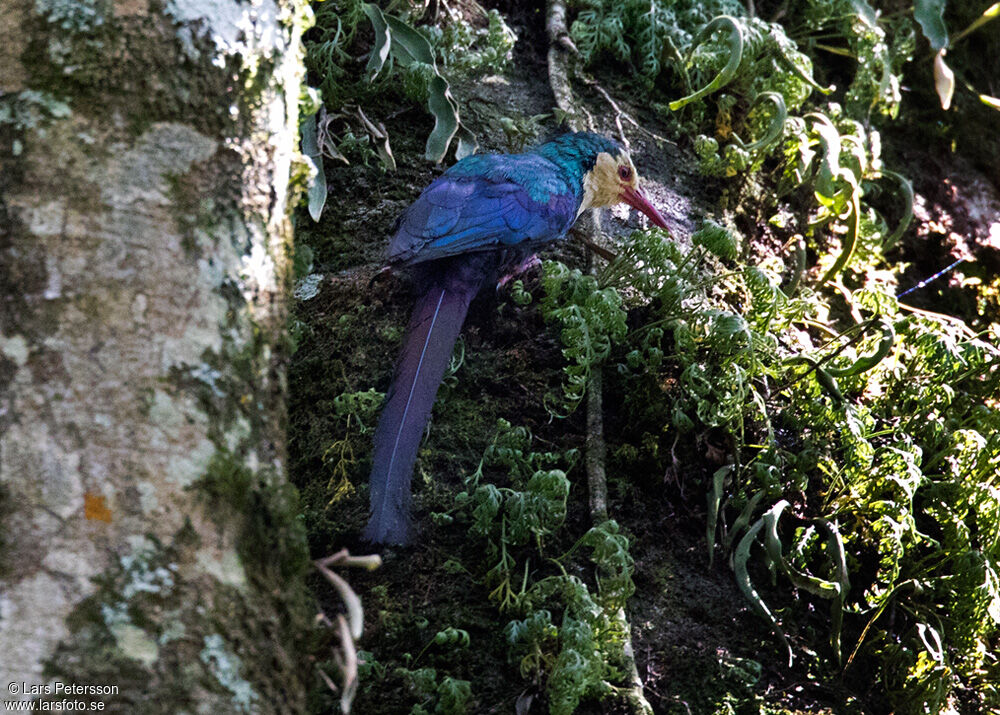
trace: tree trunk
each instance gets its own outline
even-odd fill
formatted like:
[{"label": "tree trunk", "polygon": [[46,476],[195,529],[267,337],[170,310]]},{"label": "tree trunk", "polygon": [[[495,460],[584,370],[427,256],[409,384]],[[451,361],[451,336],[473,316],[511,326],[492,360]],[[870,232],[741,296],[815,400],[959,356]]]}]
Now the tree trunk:
[{"label": "tree trunk", "polygon": [[[285,318],[291,255],[290,207],[301,171],[296,152],[303,1],[169,0],[3,0],[0,15],[0,252],[0,685],[7,699],[102,700],[108,712],[301,712],[312,671],[301,662],[313,609],[301,581],[309,557],[285,475]],[[116,690],[68,695],[56,683]]]}]

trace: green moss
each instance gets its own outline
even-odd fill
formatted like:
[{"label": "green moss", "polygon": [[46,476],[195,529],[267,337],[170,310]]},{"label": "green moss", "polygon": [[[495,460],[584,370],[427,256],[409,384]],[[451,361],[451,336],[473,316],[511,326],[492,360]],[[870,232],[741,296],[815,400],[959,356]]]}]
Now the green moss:
[{"label": "green moss", "polygon": [[[119,694],[102,698],[107,708],[125,707],[139,694],[152,695],[159,712],[175,711],[193,705],[183,689],[149,682],[148,665],[135,656],[142,655],[129,643],[137,637],[155,643],[160,625],[166,623],[156,615],[175,610],[185,590],[176,588],[174,576],[177,566],[178,551],[148,539],[145,544],[119,560],[95,580],[97,591],[77,607],[66,620],[72,637],[62,642],[46,666],[46,675],[79,682],[104,682],[119,685]],[[179,643],[169,650],[175,655],[185,644]]]},{"label": "green moss", "polygon": [[294,486],[286,483],[268,484],[232,454],[220,450],[213,458],[204,477],[192,486],[204,495],[213,511],[229,515],[236,514],[240,523],[236,546],[244,567],[252,578],[273,585],[300,581],[310,564],[303,522],[299,516],[298,493]]},{"label": "green moss", "polygon": [[[131,710],[136,701],[144,702],[144,713],[194,712],[209,692],[231,703],[235,711],[251,711],[257,698],[264,703],[286,703],[291,712],[302,710],[296,695],[304,692],[311,670],[304,660],[314,649],[312,619],[316,609],[303,584],[302,572],[309,562],[304,553],[302,531],[295,516],[294,503],[283,490],[256,485],[254,475],[225,454],[215,460],[202,484],[213,501],[213,512],[238,522],[237,549],[250,577],[251,586],[214,582],[209,588],[200,556],[203,544],[190,522],[180,529],[168,545],[148,537],[96,579],[97,591],[74,610],[67,620],[70,633],[46,665],[46,675],[74,682],[105,682],[119,685],[119,695],[103,701],[111,709]],[[235,507],[249,512],[236,516],[225,511]]]},{"label": "green moss", "polygon": [[239,213],[236,195],[226,189],[226,183],[239,174],[241,168],[239,158],[235,152],[226,151],[215,153],[210,160],[188,166],[182,175],[165,175],[171,208],[186,256],[194,260],[214,254],[221,235],[229,240],[229,226]]},{"label": "green moss", "polygon": [[176,120],[192,126],[207,135],[240,134],[238,123],[243,117],[230,115],[232,77],[241,73],[240,56],[231,57],[223,68],[190,62],[191,52],[207,57],[214,56],[216,49],[210,35],[190,33],[182,39],[170,19],[154,12],[146,16],[117,16],[110,11],[111,3],[104,0],[37,0],[35,17],[25,32],[31,38],[21,58],[23,65],[32,68],[30,88],[49,95],[74,97],[74,110],[85,113],[99,112],[103,115],[116,112],[127,120],[129,133],[137,137],[155,122]]}]

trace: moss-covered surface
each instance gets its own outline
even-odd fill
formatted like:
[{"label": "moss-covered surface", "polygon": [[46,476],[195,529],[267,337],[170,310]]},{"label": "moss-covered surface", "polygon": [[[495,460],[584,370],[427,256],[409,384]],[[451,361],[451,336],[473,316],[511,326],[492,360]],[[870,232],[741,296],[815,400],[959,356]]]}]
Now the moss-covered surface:
[{"label": "moss-covered surface", "polygon": [[[163,13],[115,13],[110,3],[39,2],[28,33],[32,39],[21,58],[31,69],[31,88],[73,98],[76,111],[93,108],[118,114],[133,136],[140,136],[153,122],[175,120],[190,123],[207,135],[214,136],[234,121],[227,102],[218,100],[228,94],[235,101],[242,101],[228,90],[232,87],[231,74],[240,70],[238,57],[230,56],[228,67],[209,72],[198,71],[201,56],[213,56],[217,50],[208,34],[185,30],[183,39],[178,36],[178,27]],[[49,42],[50,33],[59,37],[59,42]]]},{"label": "moss-covered surface", "polygon": [[[531,429],[543,449],[583,448],[583,410],[564,420],[551,420],[544,398],[561,384],[563,361],[557,327],[545,324],[536,305],[516,306],[504,291],[483,293],[474,303],[463,330],[461,367],[442,385],[414,475],[414,510],[418,532],[415,547],[384,552],[385,565],[375,572],[346,574],[366,606],[365,634],[359,647],[369,652],[354,710],[363,713],[400,713],[418,704],[432,712],[441,699],[421,679],[421,668],[434,668],[438,684],[447,676],[472,682],[471,712],[511,712],[519,696],[538,696],[538,684],[522,679],[502,630],[511,617],[498,613],[485,582],[484,542],[469,538],[465,519],[446,525],[433,515],[451,510],[464,478],[474,470],[501,417]],[[420,160],[427,121],[418,107],[401,111],[385,123],[400,169],[392,175],[372,166],[327,164],[329,200],[319,225],[300,213],[296,242],[313,250],[313,272],[323,274],[318,293],[294,306],[291,327],[298,340],[290,371],[290,470],[300,493],[313,557],[347,546],[356,554],[371,550],[357,539],[367,518],[367,481],[376,409],[367,408],[350,417],[334,402],[340,395],[387,389],[413,295],[405,276],[373,279],[396,216],[440,170]],[[702,445],[688,444],[677,449],[687,496],[680,495],[677,480],[663,481],[662,474],[619,472],[611,465],[612,514],[633,538],[637,589],[629,610],[639,669],[656,712],[709,712],[730,702],[738,712],[750,712],[742,704],[772,703],[772,712],[823,712],[812,707],[827,696],[809,688],[791,694],[796,674],[758,664],[780,661],[779,649],[764,624],[752,615],[722,564],[709,571],[704,544],[704,481],[712,472],[703,464]],[[501,81],[457,86],[455,92],[486,150],[518,150],[524,137],[503,131],[502,117],[528,128],[532,116],[550,111],[551,98],[541,57],[529,49],[516,56],[517,67]],[[636,162],[660,205],[685,205],[692,197],[675,194],[677,183],[703,187],[694,167],[634,136]],[[585,477],[579,465],[569,475],[573,484],[564,543],[549,546],[554,556],[589,528]],[[468,631],[469,648],[428,646],[439,631],[449,627]],[[545,252],[576,266],[585,261],[583,246],[571,240]],[[615,423],[613,394],[609,398],[609,451],[629,425]],[[334,612],[341,606],[325,582],[313,579],[324,608]],[[315,692],[316,712],[334,712],[335,695]],[[621,705],[585,703],[580,712],[618,712]],[[537,123],[542,136],[557,129],[551,118]],[[682,229],[692,224],[693,216],[673,215]],[[538,287],[537,272],[524,278],[529,291]]]},{"label": "moss-covered surface", "polygon": [[[72,637],[62,644],[46,665],[46,676],[68,682],[89,682],[117,685],[118,693],[83,697],[84,702],[116,712],[172,713],[197,710],[206,702],[215,703],[216,712],[301,712],[304,706],[300,698],[310,682],[310,671],[302,665],[302,654],[316,650],[316,638],[312,633],[313,601],[305,591],[290,585],[302,580],[302,528],[284,494],[276,495],[235,477],[247,489],[246,506],[255,510],[236,520],[225,514],[228,523],[242,523],[237,541],[240,560],[207,564],[214,556],[211,545],[203,543],[192,527],[182,529],[168,546],[148,538],[98,579],[98,590],[77,608],[68,621]],[[217,463],[209,477],[220,491],[234,479],[235,469]],[[208,570],[212,575],[196,581],[180,576],[193,569]],[[269,644],[267,657],[261,655],[262,644]]]},{"label": "moss-covered surface", "polygon": [[[545,407],[546,395],[559,392],[564,364],[558,327],[544,322],[536,303],[520,307],[503,291],[478,297],[463,328],[463,363],[441,388],[413,478],[416,545],[385,551],[385,565],[376,572],[347,574],[365,605],[364,657],[356,713],[449,712],[439,689],[446,676],[471,682],[470,712],[509,712],[533,699],[532,711],[547,711],[539,683],[521,672],[502,630],[511,618],[491,603],[484,541],[469,535],[469,516],[454,501],[494,435],[498,417],[530,429],[543,449],[561,451],[584,446],[584,411],[553,421]],[[737,586],[721,547],[710,567],[706,545],[707,495],[715,470],[732,460],[733,440],[724,429],[643,434],[646,424],[670,425],[669,400],[625,404],[626,376],[605,372],[605,418],[611,515],[630,538],[636,590],[627,607],[639,674],[655,713],[888,713],[893,709],[864,655],[843,669],[829,644],[829,613],[803,604],[759,562],[751,564],[753,583],[781,621],[797,657],[790,667],[783,647]],[[291,328],[298,342],[290,370],[290,471],[300,490],[310,548],[315,558],[347,545],[354,554],[372,550],[358,538],[367,518],[367,481],[379,393],[387,389],[414,294],[404,277],[375,277],[395,218],[441,170],[421,159],[430,119],[419,105],[391,91],[370,99],[372,116],[384,117],[399,170],[388,174],[372,156],[368,165],[327,162],[329,201],[318,225],[300,212],[296,242],[311,249],[318,291],[294,306]],[[933,106],[929,80],[903,104],[912,119],[883,130],[883,155],[887,163],[913,179],[918,195],[932,199],[890,259],[902,289],[936,272],[964,250],[975,259],[910,299],[917,306],[960,316],[981,329],[997,318],[996,254],[990,232],[996,214],[978,207],[963,168],[979,162],[951,153],[950,143],[968,147],[970,138],[934,132],[916,105]],[[807,215],[814,189],[806,184],[777,197],[772,163],[742,179],[704,179],[692,154],[671,145],[661,146],[627,126],[636,162],[652,196],[685,243],[700,217],[723,215],[748,238],[741,259],[749,263],[779,254],[789,263],[790,229],[768,220],[778,214]],[[559,129],[551,113],[541,3],[509,2],[499,7],[522,32],[513,67],[501,80],[451,83],[464,118],[487,150],[518,151],[533,127],[542,139]],[[621,80],[622,64],[598,78],[646,129],[690,145],[662,125],[642,90]],[[544,553],[555,559],[590,527],[584,471],[579,464],[568,473],[572,483],[566,527]],[[602,131],[615,134],[603,96],[577,86]],[[545,255],[582,267],[586,254],[575,241],[548,248]],[[468,631],[470,646],[434,644],[435,636],[448,627]],[[868,191],[890,223],[901,216],[896,197]],[[674,393],[681,375],[667,371],[660,382],[645,386],[653,397]],[[581,704],[579,712],[626,712],[623,703],[614,698]],[[327,613],[341,608],[336,595],[318,577],[312,582]],[[793,416],[776,414],[773,425],[781,438],[794,444]],[[315,712],[334,712],[335,696],[318,688],[311,706]],[[862,581],[875,571],[872,554],[856,554],[852,563]],[[844,626],[843,643],[858,643],[865,621],[858,616]],[[835,63],[824,81],[849,82],[853,68]],[[976,696],[965,691],[954,703],[978,713]],[[630,328],[644,324],[646,306],[629,314]],[[526,275],[524,285],[538,297],[539,277]],[[593,587],[593,574],[581,566],[575,574]],[[812,267],[820,257],[813,242],[806,259]],[[621,221],[608,218],[604,230],[621,231]],[[849,311],[845,303],[832,306],[832,319]],[[818,498],[816,484],[795,498]],[[532,578],[549,566],[531,563]]]},{"label": "moss-covered surface", "polygon": [[[59,584],[51,603],[15,604],[36,631],[33,608],[58,621],[71,606],[67,636],[45,663],[45,676],[71,683],[114,684],[119,693],[92,698],[112,712],[301,712],[314,676],[308,654],[316,652],[315,602],[303,583],[310,562],[295,488],[285,483],[285,294],[290,278],[290,223],[276,213],[286,197],[273,195],[286,178],[277,174],[293,150],[294,126],[279,137],[281,113],[294,117],[283,93],[296,93],[296,39],[278,36],[283,26],[243,17],[250,29],[267,29],[240,52],[206,32],[237,33],[236,22],[209,23],[176,15],[174,3],[40,0],[15,6],[4,19],[23,17],[25,87],[0,97],[0,250],[12,259],[3,276],[0,334],[26,342],[19,391],[33,380],[40,388],[30,401],[49,411],[41,418],[9,409],[7,389],[22,365],[0,356],[1,428],[19,419],[43,432],[65,436],[66,450],[76,450],[61,476],[76,488],[102,507],[96,518],[83,506],[68,519],[29,493],[34,475],[5,475],[19,492],[18,515],[26,526],[39,511],[63,525],[26,546],[37,559],[12,576],[10,592],[42,571],[41,582]],[[100,363],[105,345],[114,356],[92,388],[65,356],[87,353],[86,362]],[[7,577],[5,550],[9,491],[6,482],[0,490],[0,577]],[[61,210],[64,222],[86,224],[54,238],[38,216]],[[245,13],[240,3],[216,3],[200,8],[206,12]],[[81,526],[84,533],[80,552],[59,541]],[[302,22],[304,4],[288,3],[286,23]],[[4,659],[35,679],[39,664]],[[80,455],[95,444],[96,458],[79,471]],[[157,318],[166,313],[179,329],[157,329]],[[64,568],[81,554],[94,555],[94,563]],[[119,425],[130,439],[115,443]]]}]

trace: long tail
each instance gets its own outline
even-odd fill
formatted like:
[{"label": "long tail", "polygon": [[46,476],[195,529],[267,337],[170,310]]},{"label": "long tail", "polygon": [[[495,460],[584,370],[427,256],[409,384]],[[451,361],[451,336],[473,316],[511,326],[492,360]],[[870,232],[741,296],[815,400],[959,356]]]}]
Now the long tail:
[{"label": "long tail", "polygon": [[392,384],[388,392],[374,439],[373,465],[370,477],[371,516],[364,533],[364,539],[377,543],[406,544],[410,539],[410,480],[417,452],[439,387],[470,304],[485,279],[482,270],[465,262],[456,262],[445,271],[420,298],[415,305]]}]

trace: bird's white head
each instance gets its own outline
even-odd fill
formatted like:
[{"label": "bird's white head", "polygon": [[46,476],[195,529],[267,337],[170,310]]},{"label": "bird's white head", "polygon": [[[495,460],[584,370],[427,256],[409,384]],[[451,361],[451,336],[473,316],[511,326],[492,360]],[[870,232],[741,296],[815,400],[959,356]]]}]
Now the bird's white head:
[{"label": "bird's white head", "polygon": [[639,177],[627,152],[623,150],[616,156],[606,152],[599,153],[592,169],[584,175],[583,182],[584,195],[578,215],[588,208],[599,208],[623,202],[642,212],[658,227],[667,228],[666,222],[657,210],[648,200],[639,187]]}]

